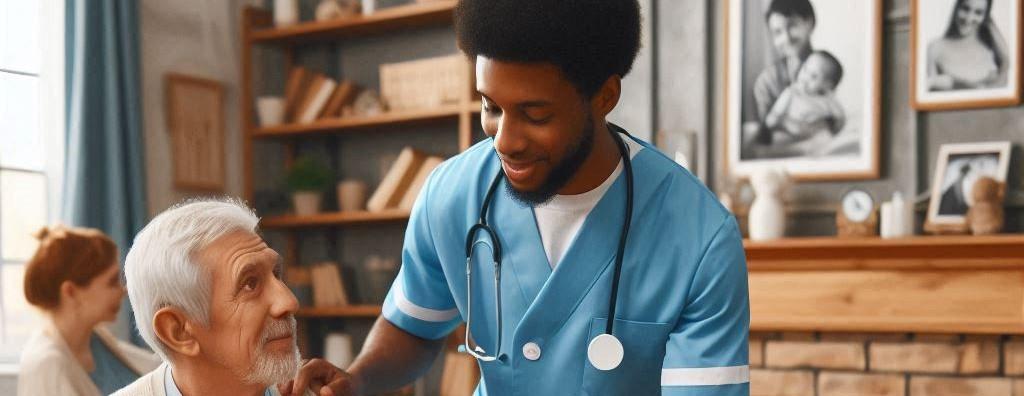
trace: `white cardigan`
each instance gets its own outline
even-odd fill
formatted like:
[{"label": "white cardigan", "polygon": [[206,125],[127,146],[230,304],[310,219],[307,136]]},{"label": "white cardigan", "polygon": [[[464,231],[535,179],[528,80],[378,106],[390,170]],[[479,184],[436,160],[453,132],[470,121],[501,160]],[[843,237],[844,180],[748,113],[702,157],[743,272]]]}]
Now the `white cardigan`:
[{"label": "white cardigan", "polygon": [[[73,396],[101,396],[100,392],[87,373],[71,352],[58,330],[47,319],[45,327],[34,334],[25,346],[21,356],[17,389],[18,396],[44,396],[48,395]],[[107,345],[111,352],[130,368],[141,376],[157,367],[160,363],[158,356],[146,350],[116,339],[105,327],[97,326],[94,330],[102,342]]]}]

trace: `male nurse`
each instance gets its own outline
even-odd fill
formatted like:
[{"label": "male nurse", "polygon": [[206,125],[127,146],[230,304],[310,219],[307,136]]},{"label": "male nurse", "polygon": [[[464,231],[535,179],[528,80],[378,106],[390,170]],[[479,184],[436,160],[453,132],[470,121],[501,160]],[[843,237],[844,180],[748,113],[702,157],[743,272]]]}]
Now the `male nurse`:
[{"label": "male nurse", "polygon": [[476,87],[482,102],[481,124],[489,138],[445,162],[432,173],[413,210],[405,238],[402,267],[358,358],[344,371],[316,358],[303,366],[295,380],[281,386],[282,393],[296,395],[307,388],[320,395],[370,395],[399,388],[423,376],[460,322],[468,322],[469,339],[463,351],[477,358],[482,376],[475,395],[749,395],[748,341],[749,309],[745,256],[736,222],[699,180],[651,146],[605,120],[619,102],[622,78],[629,72],[639,48],[641,20],[637,0],[461,0],[455,10],[455,26],[459,47],[476,65]]}]

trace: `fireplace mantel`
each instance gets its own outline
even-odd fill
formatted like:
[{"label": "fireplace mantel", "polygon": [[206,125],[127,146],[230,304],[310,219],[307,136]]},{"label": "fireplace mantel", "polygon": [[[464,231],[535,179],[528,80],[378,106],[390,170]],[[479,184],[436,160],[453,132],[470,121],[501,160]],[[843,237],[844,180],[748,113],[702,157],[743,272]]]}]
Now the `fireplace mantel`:
[{"label": "fireplace mantel", "polygon": [[804,238],[744,243],[748,262],[751,308],[751,331],[889,332],[991,334],[1024,334],[1024,234],[987,236],[927,236],[886,240],[875,238]]}]

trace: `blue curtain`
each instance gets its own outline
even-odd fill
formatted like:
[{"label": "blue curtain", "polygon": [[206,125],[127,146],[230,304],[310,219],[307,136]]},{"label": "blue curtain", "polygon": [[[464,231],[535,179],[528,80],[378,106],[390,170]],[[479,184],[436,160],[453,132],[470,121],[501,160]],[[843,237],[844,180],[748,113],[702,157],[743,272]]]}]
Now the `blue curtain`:
[{"label": "blue curtain", "polygon": [[[65,32],[66,132],[66,161],[62,218],[71,225],[97,228],[111,236],[121,249],[123,259],[136,233],[146,224],[145,172],[140,85],[138,12],[136,0],[65,0],[66,8]],[[121,309],[127,313],[128,305],[126,300]]]}]

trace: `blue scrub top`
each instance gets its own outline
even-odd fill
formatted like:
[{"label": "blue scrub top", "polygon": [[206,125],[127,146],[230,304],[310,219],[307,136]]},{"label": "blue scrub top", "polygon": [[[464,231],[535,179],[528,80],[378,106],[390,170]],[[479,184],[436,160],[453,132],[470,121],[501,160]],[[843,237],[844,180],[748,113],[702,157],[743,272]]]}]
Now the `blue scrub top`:
[{"label": "blue scrub top", "polygon": [[[634,139],[645,147],[633,158],[634,186],[634,213],[622,268],[613,334],[621,340],[625,353],[621,366],[608,372],[595,369],[587,359],[587,344],[605,329],[616,249],[623,221],[626,191],[624,175],[620,175],[588,216],[575,240],[554,270],[548,264],[532,208],[518,203],[501,191],[495,193],[488,220],[502,242],[502,297],[503,333],[500,360],[480,363],[482,379],[475,394],[535,396],[540,394],[633,395],[749,395],[748,341],[749,313],[746,265],[742,241],[734,218],[694,176],[648,144]],[[434,340],[447,336],[467,315],[465,239],[469,229],[476,223],[486,191],[501,166],[489,138],[441,165],[432,173],[414,208],[405,237],[402,268],[386,299],[383,316],[393,324],[420,337]],[[492,348],[496,338],[493,262],[486,232],[476,235],[481,245],[474,250],[472,336],[483,348]]]}]

